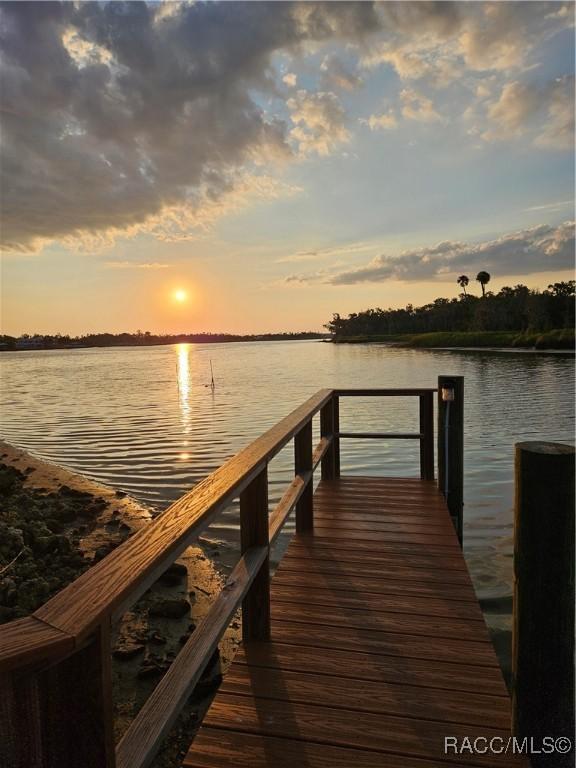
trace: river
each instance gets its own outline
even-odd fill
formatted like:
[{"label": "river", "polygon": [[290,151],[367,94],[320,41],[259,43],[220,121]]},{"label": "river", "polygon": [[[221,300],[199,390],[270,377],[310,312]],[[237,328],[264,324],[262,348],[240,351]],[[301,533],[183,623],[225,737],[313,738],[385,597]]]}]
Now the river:
[{"label": "river", "polygon": [[[312,341],[297,341],[17,352],[0,354],[2,437],[21,448],[116,487],[160,511],[321,387],[434,387],[440,373],[465,376],[465,554],[491,630],[508,630],[512,584],[513,444],[523,440],[573,441],[574,431],[574,364],[572,356],[513,352],[416,350],[375,345],[336,345]],[[342,444],[342,474],[418,475],[418,441],[348,440]],[[416,431],[418,416],[418,399],[352,399],[341,402],[342,431]],[[270,464],[271,500],[278,500],[293,473],[292,452],[290,445]],[[214,523],[207,535],[238,546],[238,511],[234,505]],[[216,388],[210,388],[212,362]]]}]

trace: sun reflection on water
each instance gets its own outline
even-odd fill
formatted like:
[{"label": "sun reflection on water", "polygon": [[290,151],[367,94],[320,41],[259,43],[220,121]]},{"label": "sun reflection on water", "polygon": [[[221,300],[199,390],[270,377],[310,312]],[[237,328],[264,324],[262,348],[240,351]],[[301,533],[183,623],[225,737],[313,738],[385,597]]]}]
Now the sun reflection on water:
[{"label": "sun reflection on water", "polygon": [[[191,422],[190,389],[190,363],[189,359],[190,349],[190,344],[183,343],[176,346],[177,360],[177,379],[179,402],[183,430],[186,435],[190,432]],[[180,458],[187,458],[187,455],[182,454]]]}]

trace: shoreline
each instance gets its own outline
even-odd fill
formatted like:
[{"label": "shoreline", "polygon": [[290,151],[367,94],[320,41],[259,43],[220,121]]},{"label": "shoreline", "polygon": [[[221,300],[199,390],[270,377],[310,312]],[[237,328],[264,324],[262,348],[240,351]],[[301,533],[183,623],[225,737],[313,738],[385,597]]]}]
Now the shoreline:
[{"label": "shoreline", "polygon": [[574,355],[575,349],[575,337],[573,329],[565,328],[541,332],[523,331],[432,331],[420,333],[374,334],[361,334],[346,336],[335,335],[329,342],[336,344],[376,344],[394,347],[414,349],[446,350],[504,352],[545,353]]},{"label": "shoreline", "polygon": [[508,347],[486,346],[422,346],[399,342],[373,341],[369,339],[364,340],[344,341],[345,340],[331,341],[326,342],[341,345],[363,345],[380,346],[392,348],[417,350],[422,351],[488,352],[531,354],[547,354],[573,356],[576,354],[576,350],[566,349],[538,349],[534,347]]},{"label": "shoreline", "polygon": [[[150,523],[154,516],[153,511],[123,493],[40,458],[0,440],[0,486],[4,499],[0,517],[0,624],[28,615],[139,529]],[[207,611],[222,587],[229,560],[235,554],[220,548],[222,567],[218,568],[198,544],[187,548],[183,554],[131,608],[114,628],[111,649],[115,715],[115,738],[119,739]],[[241,621],[236,617],[153,764],[153,768],[170,768],[184,755],[221,680],[222,673],[229,665],[239,642]]]}]

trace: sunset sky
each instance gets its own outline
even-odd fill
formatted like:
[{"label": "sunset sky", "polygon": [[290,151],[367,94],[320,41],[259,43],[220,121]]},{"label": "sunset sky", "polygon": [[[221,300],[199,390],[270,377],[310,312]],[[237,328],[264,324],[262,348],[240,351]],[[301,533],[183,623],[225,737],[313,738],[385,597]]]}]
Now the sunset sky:
[{"label": "sunset sky", "polygon": [[574,276],[574,8],[573,2],[418,3],[80,3],[0,3],[1,86],[2,328],[3,334],[146,330],[156,332],[320,330],[334,313],[426,303],[439,296],[457,296],[456,276],[489,270],[493,290],[520,282],[536,287]]}]

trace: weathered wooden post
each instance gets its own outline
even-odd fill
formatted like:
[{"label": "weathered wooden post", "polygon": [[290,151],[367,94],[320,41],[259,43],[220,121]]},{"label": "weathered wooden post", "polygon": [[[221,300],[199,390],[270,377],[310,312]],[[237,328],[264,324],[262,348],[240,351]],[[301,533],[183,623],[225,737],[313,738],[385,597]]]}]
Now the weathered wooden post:
[{"label": "weathered wooden post", "polygon": [[444,494],[454,526],[461,545],[463,537],[463,486],[464,464],[464,378],[460,376],[439,376],[438,382],[438,482],[440,490]]},{"label": "weathered wooden post", "polygon": [[[70,768],[113,768],[115,764],[111,670],[110,629],[108,620],[95,630],[78,649],[69,648],[64,656],[59,655],[58,644],[54,644],[53,657],[49,645],[43,646],[41,641],[51,635],[56,638],[60,631],[43,624],[32,616],[6,625],[6,634],[20,631],[27,641],[22,643],[22,652],[27,654],[27,664],[11,670],[9,661],[0,672],[0,765],[4,768]],[[63,650],[74,640],[72,636],[61,633]]]},{"label": "weathered wooden post", "polygon": [[[265,467],[240,495],[241,548],[242,553],[254,546],[269,546],[268,487],[267,467]],[[242,631],[244,640],[254,639],[265,640],[270,638],[270,575],[269,556],[267,556],[254,579],[242,604]]]},{"label": "weathered wooden post", "polygon": [[419,427],[421,436],[420,443],[420,463],[421,479],[426,480],[434,480],[434,437],[433,414],[433,392],[431,391],[424,395],[420,395],[419,400]]},{"label": "weathered wooden post", "polygon": [[[312,438],[312,420],[310,419],[300,430],[295,436],[294,442],[295,452],[295,470],[296,474],[304,475],[312,472],[312,461],[313,457]],[[313,485],[311,479],[307,486],[304,490],[296,505],[296,530],[299,532],[310,531],[313,527]]]},{"label": "weathered wooden post", "polygon": [[513,689],[512,724],[514,735],[521,737],[533,737],[535,746],[540,747],[543,737],[564,737],[572,740],[572,750],[566,754],[532,754],[531,761],[533,767],[574,768],[574,722],[575,712],[574,669],[575,635],[575,545],[574,516],[575,450],[573,446],[546,442],[524,442],[515,445],[514,599],[513,646]]}]

